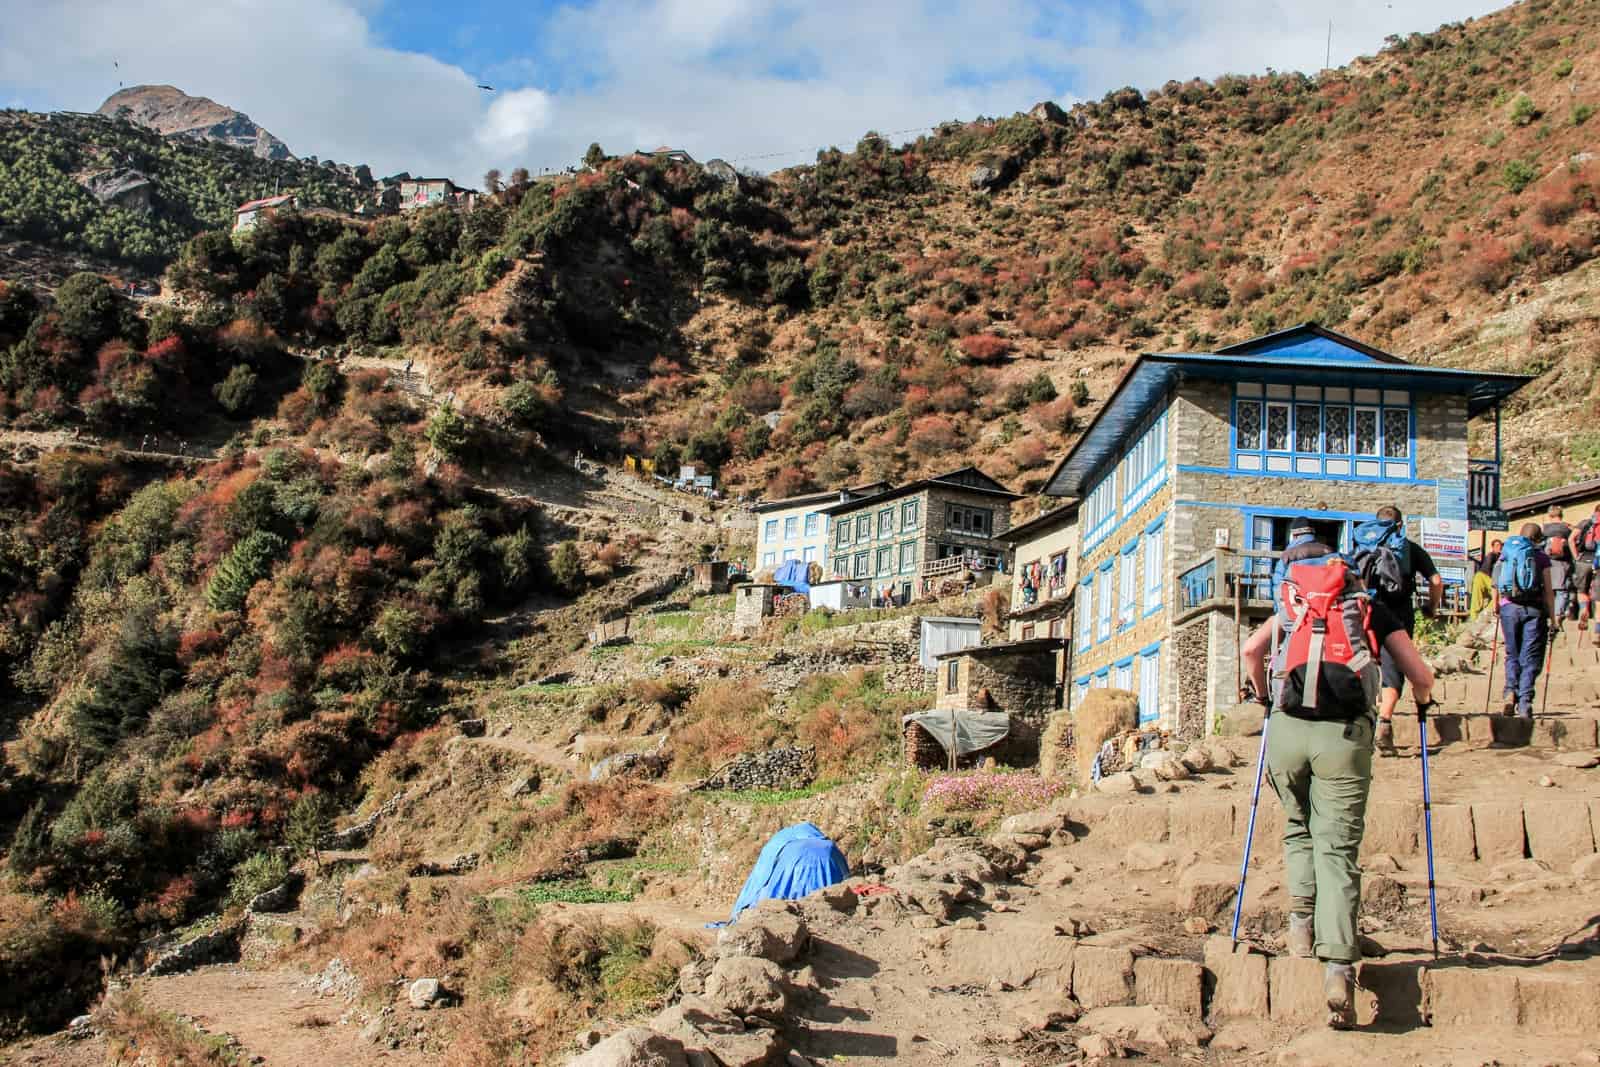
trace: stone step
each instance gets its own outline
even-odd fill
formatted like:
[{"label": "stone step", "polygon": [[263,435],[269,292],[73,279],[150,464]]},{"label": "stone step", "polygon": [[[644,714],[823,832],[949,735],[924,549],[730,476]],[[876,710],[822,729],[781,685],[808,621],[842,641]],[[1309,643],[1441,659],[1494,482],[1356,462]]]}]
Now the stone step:
[{"label": "stone step", "polygon": [[[1567,958],[1526,960],[1469,955],[1465,957],[1395,956],[1363,961],[1357,965],[1357,1024],[1465,1026],[1551,1035],[1592,1035],[1600,1005],[1600,957],[1580,953]],[[1244,945],[1232,950],[1228,938],[1216,937],[1207,942],[1205,967],[1210,995],[1207,1007],[1212,1018],[1268,1018],[1283,1024],[1310,1025],[1325,1023],[1327,1012],[1323,994],[1324,965],[1315,959],[1265,955]]]},{"label": "stone step", "polygon": [[[1532,857],[1561,872],[1596,852],[1600,825],[1600,798],[1557,797],[1432,804],[1433,845],[1436,860],[1498,864]],[[1061,808],[1072,828],[1125,843],[1168,843],[1202,852],[1210,850],[1242,850],[1252,808],[1248,798],[1218,798],[1179,794],[1118,799],[1094,796],[1067,802]],[[1414,801],[1377,800],[1369,803],[1362,852],[1363,859],[1383,852],[1398,857],[1421,855],[1426,843],[1421,798]],[[1282,837],[1285,817],[1276,797],[1264,789],[1256,814],[1254,847],[1275,850]]]}]

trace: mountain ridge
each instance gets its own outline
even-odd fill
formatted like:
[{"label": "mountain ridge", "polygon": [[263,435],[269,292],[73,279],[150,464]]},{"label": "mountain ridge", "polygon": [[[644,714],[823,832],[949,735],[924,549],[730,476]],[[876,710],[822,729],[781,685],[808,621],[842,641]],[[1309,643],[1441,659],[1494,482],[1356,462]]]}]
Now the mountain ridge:
[{"label": "mountain ridge", "polygon": [[241,112],[205,97],[193,96],[171,85],[140,85],[122,89],[108,97],[97,110],[98,114],[113,118],[123,118],[167,136],[179,136],[210,141],[249,151],[261,159],[287,161],[296,159],[285,143]]}]

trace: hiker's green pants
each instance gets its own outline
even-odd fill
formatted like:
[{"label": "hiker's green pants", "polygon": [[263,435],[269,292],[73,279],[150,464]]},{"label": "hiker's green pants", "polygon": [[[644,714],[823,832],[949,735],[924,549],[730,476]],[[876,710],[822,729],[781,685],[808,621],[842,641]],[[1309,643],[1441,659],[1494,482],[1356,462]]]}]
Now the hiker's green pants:
[{"label": "hiker's green pants", "polygon": [[1361,959],[1355,924],[1362,890],[1358,860],[1372,775],[1374,720],[1369,714],[1350,722],[1307,720],[1280,713],[1272,715],[1268,729],[1267,766],[1269,780],[1285,811],[1285,857],[1292,912],[1314,914],[1315,955],[1326,961],[1351,962]]}]

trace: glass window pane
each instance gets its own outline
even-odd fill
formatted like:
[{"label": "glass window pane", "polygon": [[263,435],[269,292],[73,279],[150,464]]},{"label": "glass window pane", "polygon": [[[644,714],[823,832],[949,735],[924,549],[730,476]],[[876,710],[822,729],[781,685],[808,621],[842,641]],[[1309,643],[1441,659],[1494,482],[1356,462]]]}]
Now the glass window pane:
[{"label": "glass window pane", "polygon": [[1239,401],[1237,409],[1237,447],[1241,450],[1258,450],[1261,446],[1261,404],[1257,401]]},{"label": "glass window pane", "polygon": [[870,538],[871,534],[871,519],[868,515],[857,516],[856,523],[856,540],[866,540]]},{"label": "glass window pane", "polygon": [[1407,458],[1409,454],[1409,411],[1405,409],[1387,408],[1383,410],[1383,455],[1388,458]]},{"label": "glass window pane", "polygon": [[1295,430],[1296,450],[1300,452],[1313,453],[1321,451],[1321,407],[1314,404],[1296,406],[1295,419]]},{"label": "glass window pane", "polygon": [[1269,404],[1267,408],[1266,421],[1266,446],[1267,450],[1284,451],[1289,450],[1289,406],[1285,404]]},{"label": "glass window pane", "polygon": [[1355,453],[1363,455],[1376,455],[1378,446],[1378,414],[1376,410],[1363,408],[1355,410]]},{"label": "glass window pane", "polygon": [[1350,447],[1349,443],[1350,425],[1350,409],[1346,407],[1328,407],[1325,411],[1325,435],[1326,451],[1330,454],[1348,454]]}]

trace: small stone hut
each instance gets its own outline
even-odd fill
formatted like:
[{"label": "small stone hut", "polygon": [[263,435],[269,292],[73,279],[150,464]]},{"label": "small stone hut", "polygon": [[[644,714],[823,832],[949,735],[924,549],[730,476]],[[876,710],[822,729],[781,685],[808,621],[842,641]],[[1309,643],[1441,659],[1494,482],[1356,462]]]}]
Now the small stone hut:
[{"label": "small stone hut", "polygon": [[725,594],[730,589],[729,564],[725,560],[696,563],[693,568],[693,591],[699,595]]},{"label": "small stone hut", "polygon": [[[1065,641],[1058,638],[1037,638],[1032,640],[973,646],[935,656],[935,713],[1004,713],[1010,718],[1010,731],[1005,740],[987,750],[969,755],[980,758],[990,756],[1013,765],[1032,764],[1039,756],[1039,740],[1050,713],[1060,706],[1061,688],[1057,681],[1056,661]],[[931,756],[935,765],[947,759],[939,743],[913,722],[906,723],[906,757],[918,765],[926,765]]]},{"label": "small stone hut", "polygon": [[752,636],[760,631],[764,620],[774,614],[775,600],[780,590],[787,588],[771,583],[745,583],[736,589],[733,631],[736,636]]}]

